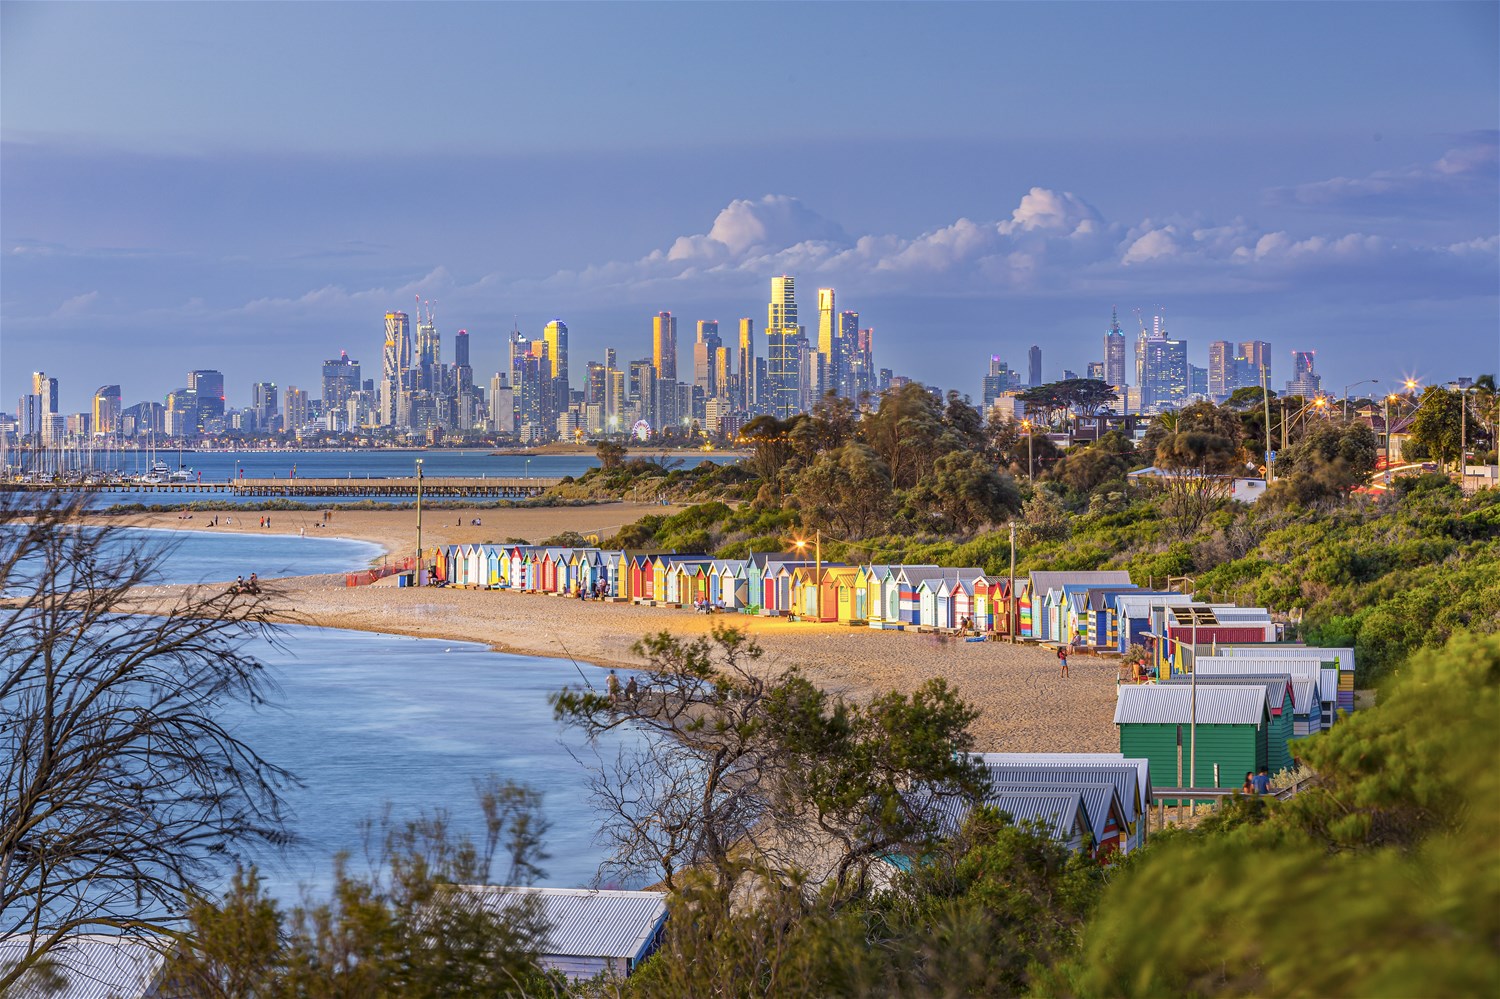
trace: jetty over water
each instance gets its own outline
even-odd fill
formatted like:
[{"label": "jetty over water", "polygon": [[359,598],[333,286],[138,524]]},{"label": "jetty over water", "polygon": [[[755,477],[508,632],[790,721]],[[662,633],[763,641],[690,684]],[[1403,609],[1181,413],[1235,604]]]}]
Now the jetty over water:
[{"label": "jetty over water", "polygon": [[[0,486],[0,490],[36,492],[89,492],[136,493],[161,497],[188,497],[209,494],[245,497],[292,498],[332,497],[375,498],[416,497],[418,481],[415,477],[348,477],[322,478],[242,478],[232,481],[155,482],[122,480],[103,483],[61,483],[45,482],[7,483]],[[423,498],[522,499],[538,496],[562,481],[560,477],[423,477],[421,484]]]}]

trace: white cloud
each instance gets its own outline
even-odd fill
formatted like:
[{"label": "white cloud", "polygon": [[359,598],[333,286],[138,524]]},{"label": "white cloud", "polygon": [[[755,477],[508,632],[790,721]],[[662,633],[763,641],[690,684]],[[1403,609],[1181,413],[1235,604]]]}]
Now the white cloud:
[{"label": "white cloud", "polygon": [[1395,214],[1442,209],[1472,211],[1477,197],[1494,199],[1500,175],[1500,132],[1479,132],[1464,137],[1463,143],[1445,152],[1437,161],[1377,172],[1361,177],[1337,177],[1305,184],[1269,189],[1265,200],[1274,205],[1332,211],[1357,211],[1375,214]]},{"label": "white cloud", "polygon": [[68,298],[54,311],[54,316],[59,318],[80,316],[89,313],[93,305],[100,297],[99,291],[95,290]]}]

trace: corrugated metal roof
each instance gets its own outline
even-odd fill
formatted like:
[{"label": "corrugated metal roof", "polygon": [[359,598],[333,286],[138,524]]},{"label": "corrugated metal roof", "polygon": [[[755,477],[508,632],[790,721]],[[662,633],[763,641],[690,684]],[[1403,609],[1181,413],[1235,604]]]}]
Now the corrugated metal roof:
[{"label": "corrugated metal roof", "polygon": [[1290,646],[1273,645],[1275,646],[1249,646],[1245,647],[1227,646],[1220,649],[1220,654],[1226,656],[1253,658],[1318,658],[1326,662],[1338,661],[1340,670],[1345,671],[1353,671],[1355,667],[1354,649],[1348,648]]},{"label": "corrugated metal roof", "polygon": [[[1279,710],[1283,705],[1291,690],[1293,678],[1288,672],[1256,674],[1247,673],[1225,674],[1199,674],[1197,682],[1200,688],[1206,685],[1264,685],[1267,693],[1267,706],[1273,710]],[[1192,676],[1175,676],[1161,682],[1175,685],[1186,684],[1192,686]]]},{"label": "corrugated metal roof", "polygon": [[1115,599],[1116,612],[1124,617],[1135,618],[1146,617],[1152,607],[1178,605],[1192,603],[1194,598],[1190,595],[1178,593],[1140,593],[1138,594],[1120,594]]},{"label": "corrugated metal roof", "polygon": [[[103,934],[79,934],[69,938],[50,953],[51,971],[61,975],[67,984],[61,989],[50,989],[40,975],[29,973],[7,991],[7,999],[136,999],[152,993],[163,970],[168,942]],[[7,937],[0,940],[0,968],[8,967],[26,956],[28,937]]]},{"label": "corrugated metal roof", "polygon": [[1216,606],[1213,611],[1221,624],[1265,623],[1269,623],[1271,619],[1269,611],[1265,608],[1231,607]]},{"label": "corrugated metal roof", "polygon": [[1310,714],[1313,708],[1320,708],[1320,692],[1321,688],[1319,680],[1315,679],[1294,677],[1292,682],[1294,698],[1294,711],[1298,714]]},{"label": "corrugated metal roof", "polygon": [[993,795],[1014,793],[1025,794],[1060,791],[1080,794],[1096,842],[1102,841],[1112,810],[1122,817],[1120,832],[1123,834],[1124,810],[1113,783],[1079,783],[1053,784],[1031,781],[993,781],[991,786]]},{"label": "corrugated metal roof", "polygon": [[[1116,724],[1187,724],[1192,720],[1191,691],[1188,686],[1172,684],[1148,684],[1137,686],[1123,686],[1119,688],[1114,720]],[[1196,721],[1200,724],[1260,724],[1266,710],[1266,690],[1264,686],[1200,685],[1196,693]]]},{"label": "corrugated metal roof", "polygon": [[1106,769],[1121,765],[1134,767],[1137,777],[1137,786],[1141,808],[1145,809],[1152,799],[1152,785],[1150,777],[1150,761],[1146,758],[1127,758],[1121,753],[1007,753],[1002,752],[976,754],[980,761],[987,765],[1052,767],[1061,765],[1066,767],[1088,766]]},{"label": "corrugated metal roof", "polygon": [[1133,822],[1144,804],[1139,795],[1139,773],[1135,766],[1121,761],[1115,766],[1059,763],[1047,765],[1041,764],[986,764],[992,782],[1019,783],[1072,786],[1105,783],[1114,788],[1127,821]]},{"label": "corrugated metal roof", "polygon": [[1010,815],[1016,825],[1040,821],[1050,835],[1063,842],[1070,840],[1076,833],[1080,816],[1087,820],[1081,794],[1076,791],[1024,791],[999,793],[988,796],[984,803]]},{"label": "corrugated metal roof", "polygon": [[1259,675],[1288,674],[1294,677],[1309,678],[1316,677],[1323,668],[1322,661],[1316,657],[1300,658],[1285,657],[1277,658],[1229,657],[1222,656],[1200,656],[1194,666],[1204,675],[1226,675],[1249,674]]},{"label": "corrugated metal roof", "polygon": [[1132,583],[1127,570],[1104,570],[1102,571],[1038,571],[1029,574],[1032,594],[1045,593],[1054,588],[1072,584],[1101,585]]},{"label": "corrugated metal roof", "polygon": [[666,918],[666,894],[661,892],[465,885],[458,888],[465,896],[493,912],[499,912],[525,898],[536,898],[542,906],[542,918],[549,927],[546,942],[540,949],[543,954],[638,959]]}]

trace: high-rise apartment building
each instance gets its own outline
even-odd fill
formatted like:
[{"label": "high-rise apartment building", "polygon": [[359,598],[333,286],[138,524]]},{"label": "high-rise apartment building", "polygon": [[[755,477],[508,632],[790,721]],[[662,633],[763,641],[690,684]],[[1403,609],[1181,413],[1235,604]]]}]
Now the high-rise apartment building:
[{"label": "high-rise apartment building", "polygon": [[1112,309],[1111,323],[1104,339],[1104,381],[1117,389],[1127,384],[1126,363],[1126,354],[1127,340],[1118,320],[1117,309]]},{"label": "high-rise apartment building", "polygon": [[274,432],[279,413],[277,384],[271,382],[253,383],[251,392],[252,404],[257,429],[261,432]]},{"label": "high-rise apartment building", "polygon": [[1089,362],[1088,364],[1086,377],[1090,380],[1101,381],[1105,381],[1104,374],[1105,366],[1104,362]]},{"label": "high-rise apartment building", "polygon": [[1013,387],[1013,374],[1009,369],[1008,363],[998,355],[991,355],[988,372],[983,381],[983,408],[986,413],[993,407],[994,402]]},{"label": "high-rise apartment building", "polygon": [[511,434],[515,429],[515,407],[509,372],[498,372],[491,378],[490,389],[490,409],[489,428],[492,432]]},{"label": "high-rise apartment building", "polygon": [[400,393],[407,388],[406,373],[411,365],[412,354],[408,315],[403,312],[387,312],[385,316],[385,334],[382,351],[382,368],[379,386],[379,421],[382,426],[395,426]]},{"label": "high-rise apartment building", "polygon": [[802,327],[798,325],[794,277],[784,275],[771,278],[771,299],[768,309],[767,335],[768,339],[766,398],[762,400],[767,411],[781,419],[788,419],[800,411],[801,403],[803,366],[801,356],[805,335]]},{"label": "high-rise apartment building", "polygon": [[1234,344],[1227,341],[1214,341],[1209,344],[1209,361],[1207,371],[1207,394],[1214,402],[1222,402],[1230,396],[1238,386],[1238,373],[1235,362],[1236,356]]},{"label": "high-rise apartment building", "polygon": [[284,401],[285,413],[285,429],[290,432],[296,431],[309,423],[311,417],[308,393],[304,390],[289,385],[285,393]]},{"label": "high-rise apartment building", "polygon": [[407,390],[421,390],[432,392],[438,388],[439,370],[441,362],[440,339],[430,307],[424,315],[419,316],[414,348],[415,354],[411,363],[413,370],[406,380]]},{"label": "high-rise apartment building", "polygon": [[758,398],[757,373],[757,362],[754,346],[753,318],[740,318],[739,323],[739,348],[736,368],[739,372],[741,405],[746,413],[753,412]]},{"label": "high-rise apartment building", "polygon": [[1182,404],[1190,389],[1190,376],[1187,360],[1187,344],[1185,340],[1176,340],[1167,336],[1164,328],[1160,328],[1145,340],[1145,361],[1141,391],[1142,405],[1147,408],[1168,408]]},{"label": "high-rise apartment building", "polygon": [[92,405],[92,426],[94,434],[104,436],[117,435],[120,431],[120,418],[122,411],[122,399],[121,386],[117,385],[103,385],[94,393]]},{"label": "high-rise apartment building", "polygon": [[653,317],[653,334],[652,339],[653,349],[652,360],[656,380],[675,382],[677,378],[677,347],[676,318],[669,312],[663,311]]},{"label": "high-rise apartment building", "polygon": [[206,420],[224,417],[225,408],[224,379],[222,373],[216,370],[196,370],[188,372],[188,387],[195,392],[198,424],[200,428]]},{"label": "high-rise apartment building", "polygon": [[722,342],[718,330],[718,322],[711,320],[700,320],[697,324],[693,353],[694,361],[694,386],[704,399],[713,398],[728,388],[719,382],[717,361]]},{"label": "high-rise apartment building", "polygon": [[40,414],[57,414],[59,410],[58,378],[46,376],[44,372],[33,372],[33,393],[39,398]]},{"label": "high-rise apartment building", "polygon": [[568,407],[570,390],[569,365],[568,326],[560,320],[554,319],[544,327],[543,338],[550,361],[549,367],[554,411],[560,412]]},{"label": "high-rise apartment building", "polygon": [[1312,399],[1321,392],[1321,378],[1315,372],[1315,351],[1293,351],[1292,356],[1293,379],[1286,384],[1286,391],[1289,396],[1300,396],[1306,399]]},{"label": "high-rise apartment building", "polygon": [[1272,383],[1271,346],[1268,342],[1257,341],[1240,342],[1238,357],[1243,358],[1245,367],[1240,380],[1240,386],[1263,386],[1270,387]]},{"label": "high-rise apartment building", "polygon": [[839,331],[838,320],[835,308],[835,290],[831,288],[819,288],[817,294],[818,307],[817,352],[822,360],[820,364],[823,374],[823,390],[836,390],[840,378],[838,360],[838,343]]},{"label": "high-rise apartment building", "polygon": [[1038,345],[1033,345],[1028,351],[1028,385],[1034,387],[1042,384],[1042,371],[1041,350]]},{"label": "high-rise apartment building", "polygon": [[859,315],[856,311],[846,310],[839,313],[837,334],[835,338],[833,367],[836,372],[835,389],[841,396],[848,398],[859,398],[854,376],[854,365],[859,337]]},{"label": "high-rise apartment building", "polygon": [[360,362],[349,359],[346,351],[341,351],[340,358],[325,360],[322,366],[322,404],[325,412],[344,408],[351,394],[361,390]]}]

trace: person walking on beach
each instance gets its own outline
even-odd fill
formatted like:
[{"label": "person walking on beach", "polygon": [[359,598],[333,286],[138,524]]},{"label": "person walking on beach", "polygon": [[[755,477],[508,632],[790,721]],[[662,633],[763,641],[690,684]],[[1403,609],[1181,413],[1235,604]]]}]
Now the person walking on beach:
[{"label": "person walking on beach", "polygon": [[1060,663],[1061,677],[1066,678],[1069,676],[1068,662],[1069,650],[1069,645],[1058,645],[1057,656]]},{"label": "person walking on beach", "polygon": [[624,693],[627,701],[633,701],[637,698],[639,691],[636,677],[632,675],[627,682]]}]

